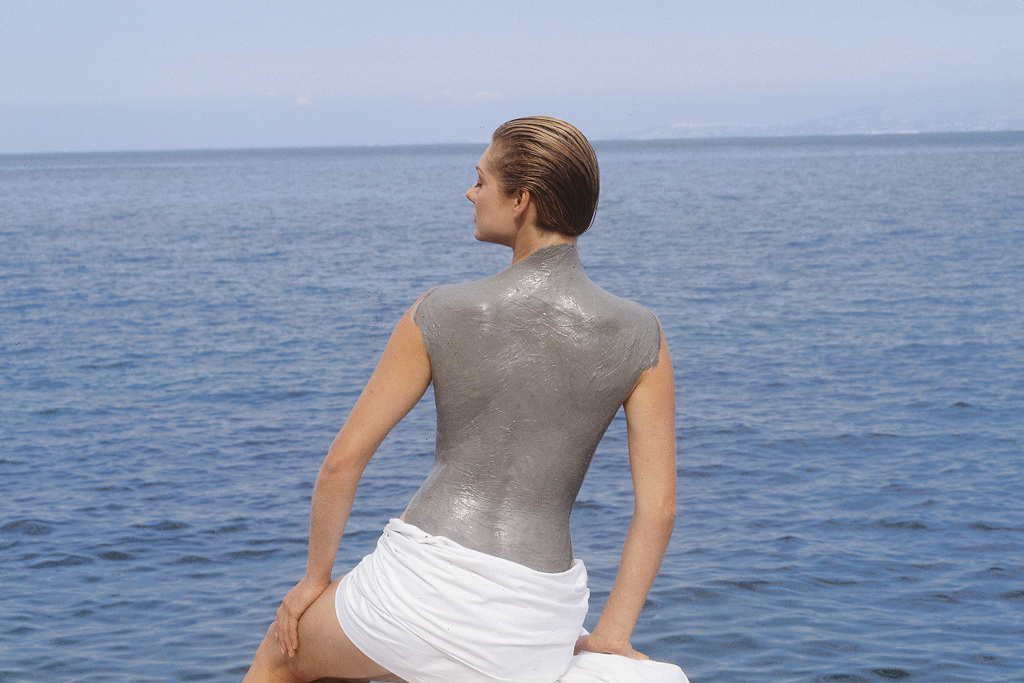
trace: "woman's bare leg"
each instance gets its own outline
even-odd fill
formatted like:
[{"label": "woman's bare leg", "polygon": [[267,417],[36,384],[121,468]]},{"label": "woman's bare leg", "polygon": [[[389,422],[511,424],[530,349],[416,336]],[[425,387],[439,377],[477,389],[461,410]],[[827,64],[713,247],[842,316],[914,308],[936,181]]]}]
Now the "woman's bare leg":
[{"label": "woman's bare leg", "polygon": [[334,581],[300,618],[298,626],[299,648],[295,656],[290,658],[282,654],[276,634],[272,625],[257,652],[253,663],[242,683],[272,682],[305,683],[322,679],[338,679],[346,681],[401,681],[370,659],[354,646],[342,630],[337,618],[335,607],[335,596],[340,579]]}]

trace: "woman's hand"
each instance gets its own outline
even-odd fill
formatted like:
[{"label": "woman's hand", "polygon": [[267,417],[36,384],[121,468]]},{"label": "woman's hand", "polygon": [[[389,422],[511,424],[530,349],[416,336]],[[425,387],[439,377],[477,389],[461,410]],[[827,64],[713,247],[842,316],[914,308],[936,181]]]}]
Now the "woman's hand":
[{"label": "woman's hand", "polygon": [[593,633],[579,637],[577,641],[574,654],[578,654],[583,651],[618,655],[637,660],[649,660],[648,656],[633,649],[630,643],[626,642],[624,645],[607,642],[602,642],[599,635],[596,639]]},{"label": "woman's hand", "polygon": [[305,577],[288,592],[277,612],[275,627],[282,653],[290,657],[294,657],[299,646],[297,625],[300,617],[327,588],[329,582],[312,581],[309,577]]}]

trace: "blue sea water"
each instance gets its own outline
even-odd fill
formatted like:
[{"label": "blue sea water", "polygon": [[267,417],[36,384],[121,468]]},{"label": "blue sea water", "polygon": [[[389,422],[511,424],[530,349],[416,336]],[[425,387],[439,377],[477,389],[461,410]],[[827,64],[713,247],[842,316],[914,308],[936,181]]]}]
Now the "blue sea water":
[{"label": "blue sea water", "polygon": [[[1024,681],[1024,133],[829,138],[607,143],[598,145],[604,188],[596,225],[580,242],[581,259],[598,285],[651,307],[662,320],[674,359],[678,387],[679,518],[664,565],[633,639],[638,650],[682,666],[694,682]],[[303,573],[309,497],[321,458],[370,372],[395,321],[420,293],[437,284],[483,277],[508,265],[508,251],[473,241],[467,189],[481,146],[9,156],[0,165],[0,681],[228,681],[240,679],[285,590]],[[429,395],[383,444],[366,472],[336,567],[341,572],[370,550],[385,521],[402,510],[432,462],[433,415]],[[576,506],[573,541],[591,572],[592,626],[610,587],[632,506],[622,416],[610,428]]]}]

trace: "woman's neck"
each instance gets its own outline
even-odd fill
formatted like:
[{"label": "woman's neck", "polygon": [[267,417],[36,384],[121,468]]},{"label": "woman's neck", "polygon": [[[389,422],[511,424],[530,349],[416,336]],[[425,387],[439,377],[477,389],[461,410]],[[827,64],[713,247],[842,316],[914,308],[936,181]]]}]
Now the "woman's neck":
[{"label": "woman's neck", "polygon": [[535,226],[526,226],[518,232],[513,248],[513,258],[512,263],[514,264],[528,257],[538,250],[543,248],[560,244],[568,244],[576,247],[577,238],[569,236],[556,232],[542,229]]}]

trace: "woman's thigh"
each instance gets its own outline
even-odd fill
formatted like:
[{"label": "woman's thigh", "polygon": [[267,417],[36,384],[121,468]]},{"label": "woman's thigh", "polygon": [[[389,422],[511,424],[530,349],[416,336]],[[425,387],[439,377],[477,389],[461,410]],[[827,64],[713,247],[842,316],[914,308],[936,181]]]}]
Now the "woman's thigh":
[{"label": "woman's thigh", "polygon": [[298,626],[299,647],[291,666],[302,680],[335,679],[386,681],[400,681],[361,652],[346,636],[337,619],[335,599],[340,579],[334,581],[300,618]]}]

